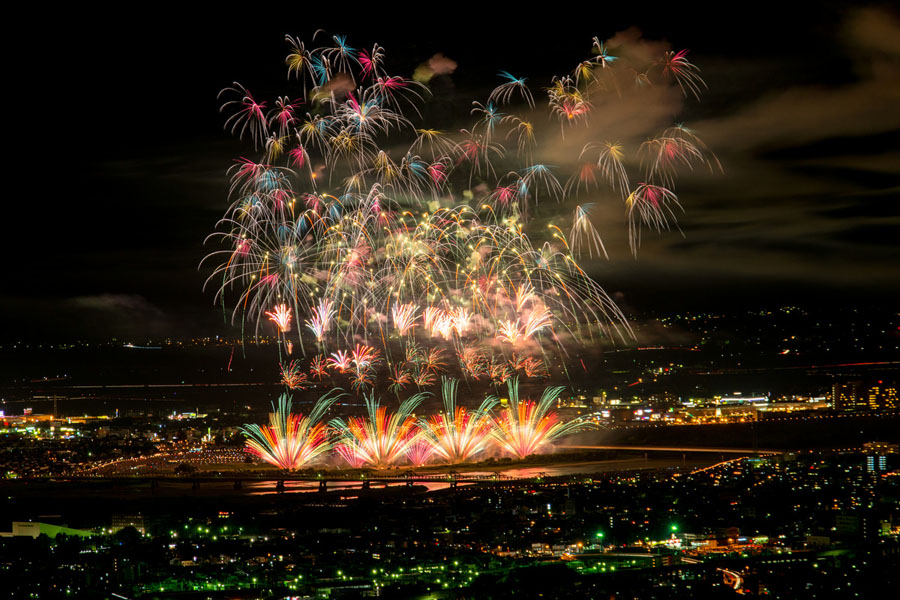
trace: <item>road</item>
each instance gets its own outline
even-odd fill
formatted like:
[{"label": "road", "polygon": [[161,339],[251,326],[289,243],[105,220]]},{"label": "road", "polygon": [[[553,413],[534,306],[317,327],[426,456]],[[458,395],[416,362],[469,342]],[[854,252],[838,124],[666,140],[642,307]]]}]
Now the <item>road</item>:
[{"label": "road", "polygon": [[670,447],[648,446],[622,446],[600,445],[566,445],[557,447],[558,450],[629,450],[647,452],[693,452],[723,454],[738,454],[751,455],[756,454],[765,455],[780,454],[782,450],[766,449],[729,448],[707,447],[694,447],[674,446]]}]

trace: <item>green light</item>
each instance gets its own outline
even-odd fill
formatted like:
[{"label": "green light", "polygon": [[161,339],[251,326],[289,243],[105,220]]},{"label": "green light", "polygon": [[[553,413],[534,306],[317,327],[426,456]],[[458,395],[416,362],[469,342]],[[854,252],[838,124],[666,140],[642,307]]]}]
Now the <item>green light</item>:
[{"label": "green light", "polygon": [[604,532],[600,531],[596,533],[596,537],[599,538],[603,538],[604,536]]}]

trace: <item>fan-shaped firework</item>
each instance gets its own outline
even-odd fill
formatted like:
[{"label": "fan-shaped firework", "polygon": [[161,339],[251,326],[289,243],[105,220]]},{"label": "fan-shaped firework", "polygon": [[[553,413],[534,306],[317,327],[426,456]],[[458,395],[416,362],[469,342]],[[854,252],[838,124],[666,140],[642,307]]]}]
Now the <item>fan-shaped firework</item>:
[{"label": "fan-shaped firework", "polygon": [[557,413],[552,411],[552,406],[564,388],[560,387],[546,387],[540,400],[536,402],[531,400],[520,400],[518,392],[518,378],[514,377],[507,382],[509,399],[507,406],[500,409],[499,414],[494,417],[494,425],[491,434],[499,447],[503,450],[520,458],[536,453],[546,445],[561,437],[591,426],[587,419],[576,419],[565,422],[561,421]]},{"label": "fan-shaped firework", "polygon": [[259,458],[282,469],[291,471],[299,469],[330,449],[329,433],[325,424],[320,421],[335,399],[336,395],[332,393],[321,397],[309,415],[295,414],[291,412],[292,404],[291,397],[285,394],[279,397],[277,407],[274,402],[268,425],[249,424],[240,429],[246,437],[246,451]]},{"label": "fan-shaped firework", "polygon": [[419,434],[413,412],[424,398],[425,394],[417,394],[403,401],[396,412],[391,413],[376,400],[373,392],[366,397],[367,417],[350,416],[345,420],[339,418],[331,421],[331,425],[338,433],[338,440],[335,446],[336,451],[355,467],[369,465],[379,468],[386,468],[399,462],[418,438]]},{"label": "fan-shaped firework", "polygon": [[422,466],[430,460],[435,453],[434,447],[427,441],[420,437],[407,447],[405,454],[407,459],[411,465],[417,467]]},{"label": "fan-shaped firework", "polygon": [[435,455],[449,463],[456,463],[468,461],[475,455],[483,451],[491,441],[490,433],[492,424],[490,411],[496,403],[496,398],[489,397],[475,410],[470,410],[457,404],[456,398],[458,381],[450,378],[443,378],[443,411],[419,422],[424,438],[431,446]]}]

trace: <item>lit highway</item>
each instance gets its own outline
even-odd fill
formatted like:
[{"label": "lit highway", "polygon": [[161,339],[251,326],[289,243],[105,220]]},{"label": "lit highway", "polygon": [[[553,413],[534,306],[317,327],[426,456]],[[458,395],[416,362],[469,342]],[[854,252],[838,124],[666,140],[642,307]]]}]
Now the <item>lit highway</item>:
[{"label": "lit highway", "polygon": [[694,447],[674,446],[670,447],[650,446],[623,446],[601,445],[567,445],[558,447],[562,450],[629,450],[649,452],[692,452],[707,453],[730,454],[743,454],[741,455],[753,454],[768,455],[781,453],[781,450],[765,449],[728,448],[710,447]]}]

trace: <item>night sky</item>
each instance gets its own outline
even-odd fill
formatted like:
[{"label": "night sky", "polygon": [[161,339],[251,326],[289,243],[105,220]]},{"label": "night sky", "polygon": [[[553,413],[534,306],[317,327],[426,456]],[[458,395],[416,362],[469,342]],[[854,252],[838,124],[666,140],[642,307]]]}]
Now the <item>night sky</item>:
[{"label": "night sky", "polygon": [[[22,27],[17,45],[7,45],[7,191],[3,220],[7,244],[5,285],[0,290],[0,339],[94,336],[179,336],[229,333],[197,266],[210,247],[202,243],[226,208],[230,161],[253,150],[225,133],[216,94],[236,80],[267,100],[291,90],[284,65],[286,33],[309,40],[317,29],[345,35],[354,47],[384,46],[388,72],[409,77],[415,66],[439,51],[459,62],[454,81],[462,115],[473,100],[485,100],[501,68],[528,77],[537,98],[553,74],[564,74],[589,55],[593,35],[605,40],[634,26],[648,39],[688,49],[709,88],[699,101],[659,97],[655,107],[664,125],[682,121],[701,135],[723,164],[724,174],[699,170],[679,180],[678,193],[686,212],[678,219],[684,234],[646,235],[637,261],[629,254],[621,205],[599,215],[612,260],[587,264],[600,283],[625,306],[658,312],[801,303],[835,306],[896,304],[900,247],[900,19],[886,7],[848,8],[834,2],[786,11],[778,4],[753,4],[738,16],[635,4],[612,11],[521,14],[445,7],[443,17],[368,4],[357,13],[338,3],[332,13],[266,5],[211,15],[158,9],[131,20],[84,10],[35,16]],[[623,138],[645,138],[662,127],[645,131],[612,113],[608,122]]]}]

